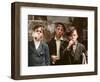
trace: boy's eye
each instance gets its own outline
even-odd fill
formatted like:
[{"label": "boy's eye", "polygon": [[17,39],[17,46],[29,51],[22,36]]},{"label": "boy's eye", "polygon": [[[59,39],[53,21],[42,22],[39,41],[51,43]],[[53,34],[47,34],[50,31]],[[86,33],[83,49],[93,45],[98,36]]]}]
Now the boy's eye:
[{"label": "boy's eye", "polygon": [[42,31],[38,30],[35,31],[38,32],[42,33]]},{"label": "boy's eye", "polygon": [[59,29],[59,27],[57,30],[63,31],[63,29]]}]

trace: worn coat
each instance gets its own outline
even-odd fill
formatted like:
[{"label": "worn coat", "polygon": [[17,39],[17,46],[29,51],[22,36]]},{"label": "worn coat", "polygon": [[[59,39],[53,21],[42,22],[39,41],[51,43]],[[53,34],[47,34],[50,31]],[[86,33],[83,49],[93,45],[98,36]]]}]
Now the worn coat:
[{"label": "worn coat", "polygon": [[[53,37],[48,43],[50,52],[50,56],[53,55],[57,55],[57,50],[56,52],[57,48],[56,45],[56,41]],[[60,60],[57,60],[55,64],[54,65],[63,65],[63,63],[61,61],[63,53],[64,48],[65,50],[66,45],[66,41],[62,40],[61,39],[60,48]],[[51,59],[51,65],[53,65],[52,61]]]},{"label": "worn coat", "polygon": [[67,48],[64,50],[62,60],[64,64],[82,64],[83,54],[84,52],[85,56],[87,56],[86,53],[87,53],[85,48],[84,45],[78,42],[76,46],[76,48],[75,52],[73,52],[72,47],[68,49]]},{"label": "worn coat", "polygon": [[28,66],[43,66],[50,65],[50,61],[49,50],[48,45],[45,43],[41,42],[37,50],[36,49],[33,41],[32,41],[28,43]]}]

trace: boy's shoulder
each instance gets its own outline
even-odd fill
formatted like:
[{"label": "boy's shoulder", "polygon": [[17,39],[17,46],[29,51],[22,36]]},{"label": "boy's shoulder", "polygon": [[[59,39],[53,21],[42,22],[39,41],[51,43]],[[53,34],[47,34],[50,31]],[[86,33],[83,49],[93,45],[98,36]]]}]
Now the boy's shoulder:
[{"label": "boy's shoulder", "polygon": [[48,47],[47,43],[42,41],[41,44],[46,47]]},{"label": "boy's shoulder", "polygon": [[81,43],[79,42],[77,43],[80,48],[85,48],[85,46]]},{"label": "boy's shoulder", "polygon": [[30,45],[34,43],[33,41],[28,41],[28,45]]}]

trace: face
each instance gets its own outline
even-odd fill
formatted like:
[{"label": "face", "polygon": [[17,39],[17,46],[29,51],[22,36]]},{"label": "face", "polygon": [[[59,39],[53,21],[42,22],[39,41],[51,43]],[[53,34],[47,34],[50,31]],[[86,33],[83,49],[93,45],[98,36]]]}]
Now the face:
[{"label": "face", "polygon": [[77,41],[78,35],[76,30],[74,30],[72,34],[69,36],[69,40],[73,40],[75,43],[76,39]]},{"label": "face", "polygon": [[56,27],[55,31],[56,33],[56,37],[60,38],[63,34],[64,33],[64,29],[63,29],[62,25],[58,25],[58,27]]},{"label": "face", "polygon": [[43,37],[43,29],[44,28],[40,27],[36,29],[35,30],[32,34],[32,37],[36,40],[41,40]]}]

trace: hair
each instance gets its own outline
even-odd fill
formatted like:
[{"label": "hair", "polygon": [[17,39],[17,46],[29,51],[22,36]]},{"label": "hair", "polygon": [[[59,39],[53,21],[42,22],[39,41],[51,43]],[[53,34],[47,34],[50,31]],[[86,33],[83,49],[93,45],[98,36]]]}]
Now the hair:
[{"label": "hair", "polygon": [[68,26],[66,30],[66,35],[69,36],[76,30],[77,32],[77,30],[75,26]]},{"label": "hair", "polygon": [[31,29],[34,31],[39,28],[42,27],[43,32],[44,34],[44,26],[42,24],[38,24],[36,25]]},{"label": "hair", "polygon": [[58,22],[56,23],[55,24],[55,28],[57,28],[60,24],[65,32],[66,29],[65,26],[63,23],[59,22]]}]

